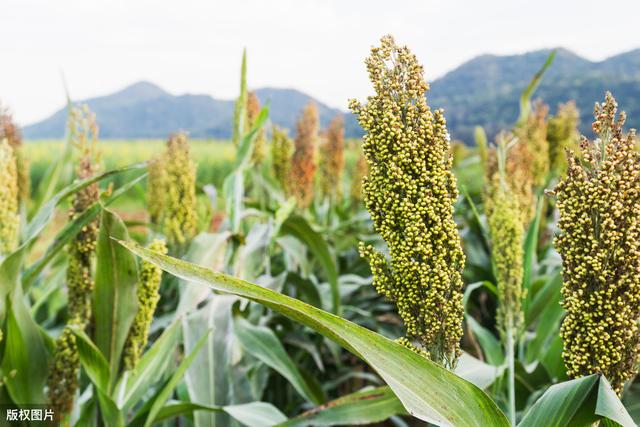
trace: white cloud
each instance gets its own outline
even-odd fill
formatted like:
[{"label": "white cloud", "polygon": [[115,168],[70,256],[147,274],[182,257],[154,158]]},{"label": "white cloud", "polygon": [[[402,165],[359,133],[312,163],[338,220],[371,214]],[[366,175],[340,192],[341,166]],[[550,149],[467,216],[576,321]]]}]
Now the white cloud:
[{"label": "white cloud", "polygon": [[64,70],[73,97],[79,99],[108,93],[141,79],[149,80],[174,93],[207,93],[217,97],[232,98],[237,92],[239,62],[242,48],[246,46],[249,54],[249,82],[252,87],[271,86],[298,88],[333,106],[345,108],[348,97],[366,97],[369,87],[362,61],[371,46],[385,33],[393,33],[398,41],[409,45],[424,64],[428,78],[433,79],[474,56],[483,53],[516,53],[544,47],[564,46],[595,61],[640,45],[636,26],[622,22],[618,15],[638,16],[640,1],[611,0],[606,3],[586,0],[509,0],[461,1],[429,0],[396,1],[370,0],[235,0],[231,1],[107,0],[2,0],[0,7],[0,38],[3,42],[0,78],[0,99],[11,106],[20,122],[27,123],[45,117],[63,104],[64,97],[59,70]]}]

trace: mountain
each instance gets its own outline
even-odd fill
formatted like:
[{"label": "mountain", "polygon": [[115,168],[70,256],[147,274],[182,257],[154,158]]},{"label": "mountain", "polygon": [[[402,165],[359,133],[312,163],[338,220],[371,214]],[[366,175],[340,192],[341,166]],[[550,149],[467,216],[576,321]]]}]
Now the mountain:
[{"label": "mountain", "polygon": [[[432,82],[427,96],[433,108],[444,108],[451,136],[469,143],[473,143],[473,128],[477,125],[484,126],[489,136],[493,137],[500,129],[510,129],[518,115],[519,96],[532,77],[545,61],[551,50],[539,50],[523,54],[506,56],[488,55],[478,56]],[[187,130],[194,137],[230,138],[234,104],[232,100],[219,100],[206,95],[187,94],[176,96],[149,82],[139,82],[111,95],[80,101],[87,104],[97,114],[101,137],[107,138],[163,138],[177,130]],[[640,48],[597,62],[590,61],[559,47],[553,63],[544,76],[535,96],[543,99],[555,111],[557,104],[574,98],[581,113],[581,131],[589,136],[594,102],[603,100],[605,91],[610,90],[628,115],[627,127],[640,127]],[[296,119],[301,109],[312,97],[298,90],[282,88],[262,88],[255,91],[263,104],[269,101],[271,121],[290,130],[294,133]],[[64,134],[66,111],[62,109],[44,120],[24,128],[25,138],[59,138]],[[350,137],[359,136],[362,132],[353,116],[314,100],[318,106],[321,125],[325,127],[335,114],[345,114],[346,135]]]},{"label": "mountain", "polygon": [[[164,138],[171,133],[180,130],[187,130],[192,137],[231,138],[234,106],[234,101],[216,99],[206,95],[187,94],[175,96],[149,82],[139,82],[111,95],[84,100],[79,102],[87,105],[97,116],[100,129],[100,136],[104,138]],[[315,101],[318,107],[321,126],[326,126],[335,115],[343,113],[326,105],[299,91],[291,89],[262,88],[255,91],[262,104],[270,103],[270,117],[273,123],[294,130],[296,117],[306,103],[311,100]],[[45,120],[25,127],[23,133],[26,139],[51,138],[61,138],[64,134],[66,118],[66,109],[62,108]],[[351,128],[357,127],[355,120],[351,117]]]},{"label": "mountain", "polygon": [[[532,77],[542,65],[551,51],[540,50],[520,55],[502,56],[482,55],[467,62],[433,82],[427,95],[430,105],[445,109],[445,114],[452,137],[469,143],[473,141],[473,127],[481,124],[492,138],[500,129],[509,129],[519,115],[519,96]],[[594,103],[603,101],[605,91],[610,90],[616,98],[620,108],[627,112],[627,128],[640,128],[640,49],[614,56],[599,62],[589,61],[565,49],[559,48],[552,64],[547,70],[534,96],[541,99],[555,111],[558,103],[574,99],[580,111],[581,133],[591,136],[591,126]]]}]

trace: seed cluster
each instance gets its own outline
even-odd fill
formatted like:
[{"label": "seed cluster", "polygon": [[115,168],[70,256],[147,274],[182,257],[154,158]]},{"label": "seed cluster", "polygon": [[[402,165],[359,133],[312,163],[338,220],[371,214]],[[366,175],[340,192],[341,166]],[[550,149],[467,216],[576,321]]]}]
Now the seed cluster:
[{"label": "seed cluster", "polygon": [[18,175],[15,155],[13,150],[6,139],[0,139],[0,258],[14,250],[18,242],[19,226],[20,219],[18,212]]},{"label": "seed cluster", "polygon": [[363,183],[364,200],[375,227],[387,244],[391,260],[371,246],[360,245],[361,254],[369,259],[376,290],[395,302],[407,331],[407,338],[416,341],[432,360],[449,368],[454,367],[459,356],[463,314],[461,273],[465,261],[457,228],[453,218],[454,204],[457,197],[456,181],[451,169],[449,136],[442,111],[431,112],[424,95],[428,88],[423,76],[423,68],[408,48],[397,46],[390,35],[381,39],[381,47],[374,47],[366,61],[367,69],[376,94],[368,97],[366,106],[351,100],[350,106],[366,133],[363,142],[363,150],[368,164],[368,174]]},{"label": "seed cluster", "polygon": [[18,181],[18,189],[19,203],[27,203],[30,196],[30,185],[31,187],[29,168],[29,162],[24,153],[21,134],[19,127],[15,124],[11,115],[8,109],[4,108],[0,105],[0,140],[5,139],[13,149],[16,160],[16,164]]},{"label": "seed cluster", "polygon": [[[144,348],[147,344],[148,334],[149,330],[157,304],[160,298],[159,290],[162,276],[162,270],[153,264],[143,261],[140,273],[140,279],[137,290],[138,308],[134,321],[130,329],[128,337],[123,351],[125,366],[129,369],[133,369],[137,364]],[[167,248],[164,241],[156,239],[149,245],[148,249],[161,254],[167,254]]]},{"label": "seed cluster", "polygon": [[342,195],[342,182],[345,162],[344,153],[344,120],[342,115],[337,115],[330,123],[324,135],[324,142],[320,154],[320,188],[323,195],[331,200],[339,200]]},{"label": "seed cluster", "polygon": [[568,149],[574,150],[578,148],[579,138],[578,126],[579,118],[579,114],[574,101],[570,101],[559,105],[556,115],[549,118],[547,130],[547,138],[549,146],[549,158],[550,170],[555,176],[563,175],[567,167],[566,157],[564,153]]},{"label": "seed cluster", "polygon": [[537,101],[534,106],[534,110],[528,117],[526,121],[517,126],[514,130],[515,136],[519,139],[522,146],[526,148],[529,153],[529,161],[527,165],[531,172],[534,186],[539,188],[543,186],[547,177],[549,169],[549,151],[547,137],[547,125],[546,118],[548,111],[548,107],[540,101]]},{"label": "seed cluster", "polygon": [[316,155],[319,137],[318,133],[319,123],[318,111],[315,103],[310,102],[303,109],[302,114],[297,123],[297,131],[295,139],[295,150],[292,158],[291,173],[291,182],[290,191],[296,198],[299,207],[304,208],[310,205],[314,196],[314,180],[317,167],[317,162]]},{"label": "seed cluster", "polygon": [[620,394],[625,383],[637,373],[640,351],[640,333],[638,327],[640,319],[640,154],[634,150],[634,132],[625,135],[622,130],[625,117],[624,112],[616,119],[617,104],[611,94],[607,92],[604,104],[596,104],[593,129],[597,137],[592,143],[583,137],[580,145],[581,159],[569,151],[567,176],[556,186],[557,204],[560,213],[559,226],[561,232],[556,239],[556,246],[563,260],[563,307],[568,311],[560,329],[564,344],[563,358],[570,377],[578,377],[595,373],[603,373],[616,391]]},{"label": "seed cluster", "polygon": [[[80,368],[75,336],[69,328],[71,326],[86,328],[91,318],[91,302],[94,282],[92,276],[92,257],[95,251],[99,224],[96,219],[85,226],[70,244],[66,279],[68,292],[68,318],[67,325],[58,339],[48,380],[49,389],[48,393],[51,403],[60,409],[62,413],[67,413],[72,409],[74,397],[78,386],[78,373]],[[72,144],[78,149],[80,156],[76,170],[77,180],[88,179],[97,172],[99,155],[96,149],[98,130],[94,116],[85,105],[82,109],[72,108],[70,112],[69,129]],[[74,220],[84,212],[99,199],[99,189],[96,182],[77,192],[74,196],[69,214],[70,220]]]},{"label": "seed cluster", "polygon": [[289,194],[289,182],[291,166],[291,160],[294,148],[294,143],[288,135],[287,130],[273,125],[272,132],[271,153],[273,174],[277,182],[279,183],[285,194]]}]

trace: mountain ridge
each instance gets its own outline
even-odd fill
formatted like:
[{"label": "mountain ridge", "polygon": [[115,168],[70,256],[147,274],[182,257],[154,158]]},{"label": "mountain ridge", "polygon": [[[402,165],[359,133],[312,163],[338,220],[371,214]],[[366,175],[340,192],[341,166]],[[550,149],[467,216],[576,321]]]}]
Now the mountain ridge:
[{"label": "mountain ridge", "polygon": [[[509,129],[517,118],[519,96],[531,78],[544,62],[552,49],[542,49],[515,55],[483,54],[470,59],[439,78],[432,81],[427,96],[433,108],[443,108],[452,137],[469,143],[473,142],[473,128],[477,125],[484,126],[490,138],[502,129]],[[111,94],[83,100],[97,115],[101,136],[105,138],[164,138],[169,134],[178,130],[186,130],[194,137],[230,138],[234,101],[215,98],[209,95],[187,93],[174,96],[153,82],[139,81]],[[546,72],[534,97],[543,99],[554,112],[558,103],[575,99],[581,114],[581,131],[589,136],[594,102],[601,101],[606,90],[610,89],[629,118],[628,127],[640,127],[640,48],[614,55],[600,61],[592,61],[564,48],[557,48],[555,60]],[[336,114],[345,115],[345,132],[348,137],[360,136],[362,132],[352,114],[326,105],[300,90],[289,88],[264,87],[254,90],[263,105],[269,100],[271,122],[289,129],[292,135],[299,112],[306,103],[312,100],[318,105],[321,126],[325,127]],[[48,118],[24,128],[25,139],[62,138],[67,113],[61,108]]]}]

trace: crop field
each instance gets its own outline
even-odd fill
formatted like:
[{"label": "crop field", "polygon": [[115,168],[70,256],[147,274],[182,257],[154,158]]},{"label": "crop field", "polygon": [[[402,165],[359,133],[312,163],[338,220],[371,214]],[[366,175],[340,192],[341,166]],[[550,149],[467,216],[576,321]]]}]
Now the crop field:
[{"label": "crop field", "polygon": [[244,55],[231,140],[198,140],[178,131],[163,140],[100,140],[99,119],[85,106],[70,104],[65,140],[23,140],[8,111],[0,111],[0,405],[9,417],[39,407],[63,426],[386,426],[635,426],[640,420],[640,382],[636,378],[640,361],[640,152],[612,93],[594,100],[593,136],[580,138],[578,110],[570,98],[552,110],[534,94],[555,56],[553,51],[522,93],[518,119],[491,139],[477,126],[473,147],[451,139],[444,111],[432,109],[419,57],[387,35],[366,56],[366,66],[351,72],[369,74],[373,96],[348,103],[364,132],[363,139],[347,139],[341,114],[321,129],[317,105],[309,102],[298,114],[295,129],[283,130],[269,120],[269,111],[247,87]]}]

